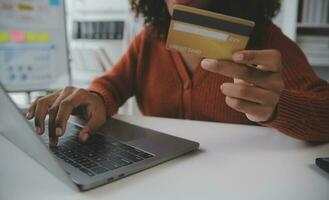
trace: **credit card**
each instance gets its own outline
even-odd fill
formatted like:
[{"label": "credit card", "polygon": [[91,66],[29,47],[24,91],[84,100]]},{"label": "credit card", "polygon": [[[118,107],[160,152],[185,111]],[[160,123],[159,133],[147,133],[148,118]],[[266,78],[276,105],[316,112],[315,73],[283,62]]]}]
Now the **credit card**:
[{"label": "credit card", "polygon": [[203,58],[232,60],[232,54],[237,51],[245,49],[255,25],[253,21],[238,18],[191,7],[180,5],[175,5],[169,31],[166,45],[167,49],[178,51],[184,53],[194,54]]}]

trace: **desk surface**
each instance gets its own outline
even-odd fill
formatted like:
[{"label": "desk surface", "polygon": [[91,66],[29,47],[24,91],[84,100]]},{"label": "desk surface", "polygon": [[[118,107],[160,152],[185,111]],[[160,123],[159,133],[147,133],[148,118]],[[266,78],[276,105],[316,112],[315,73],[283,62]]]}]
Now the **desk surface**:
[{"label": "desk surface", "polygon": [[329,156],[329,144],[319,145],[310,145],[288,137],[274,130],[260,127],[178,120],[157,118],[141,117],[117,116],[117,118],[145,127],[152,128],[167,133],[200,142],[201,146],[200,151],[168,162],[115,182],[84,193],[75,192],[69,188],[1,136],[0,137],[0,199],[5,200],[48,199],[73,199],[84,200],[91,199],[95,200],[102,199],[120,200],[153,199],[159,200],[190,199],[224,199],[228,200],[235,199],[270,199],[327,200],[329,196],[329,174],[324,173],[314,165],[314,158],[319,157]]}]

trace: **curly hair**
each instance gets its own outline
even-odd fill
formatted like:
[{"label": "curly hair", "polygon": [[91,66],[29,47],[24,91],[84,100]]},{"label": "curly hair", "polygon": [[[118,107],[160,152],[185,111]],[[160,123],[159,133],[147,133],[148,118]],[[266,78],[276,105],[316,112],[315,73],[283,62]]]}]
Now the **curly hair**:
[{"label": "curly hair", "polygon": [[[265,36],[264,32],[267,26],[271,23],[272,19],[276,14],[279,10],[281,5],[281,0],[210,0],[210,5],[208,10],[215,12],[233,16],[250,20],[254,21],[257,24],[252,34],[249,42],[248,47],[261,48],[263,40]],[[145,25],[149,25],[153,27],[157,32],[158,36],[162,39],[166,39],[171,17],[167,9],[166,0],[129,0],[131,7],[132,11],[136,13],[136,17],[143,16]]]}]

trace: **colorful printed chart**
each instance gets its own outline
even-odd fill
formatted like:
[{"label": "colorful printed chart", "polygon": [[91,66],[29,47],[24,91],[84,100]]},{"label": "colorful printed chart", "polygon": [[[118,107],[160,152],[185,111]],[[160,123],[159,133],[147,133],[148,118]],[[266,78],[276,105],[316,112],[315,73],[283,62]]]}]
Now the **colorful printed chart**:
[{"label": "colorful printed chart", "polygon": [[54,89],[61,88],[69,84],[68,63],[68,56],[66,40],[65,18],[63,0],[0,0],[0,80],[9,91],[25,91],[45,89]]},{"label": "colorful printed chart", "polygon": [[5,66],[3,75],[2,80],[6,83],[15,83],[35,81],[39,82],[41,81],[46,82],[47,80],[52,78],[52,66],[48,64],[53,62],[53,54],[54,48],[49,46],[39,47],[35,47],[9,48],[0,49],[0,53],[3,57],[4,62]]}]

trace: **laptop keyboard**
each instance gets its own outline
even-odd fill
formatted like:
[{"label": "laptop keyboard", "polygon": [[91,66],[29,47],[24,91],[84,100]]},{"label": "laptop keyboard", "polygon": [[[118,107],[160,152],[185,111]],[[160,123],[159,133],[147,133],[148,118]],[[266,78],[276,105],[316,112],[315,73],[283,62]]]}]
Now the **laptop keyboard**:
[{"label": "laptop keyboard", "polygon": [[144,151],[117,141],[110,142],[103,136],[98,134],[94,135],[89,139],[87,143],[80,143],[77,133],[78,130],[74,128],[74,125],[68,125],[67,131],[71,132],[71,135],[67,137],[59,139],[59,143],[57,147],[52,147],[51,150],[58,158],[78,169],[89,176],[93,176],[105,173],[111,170],[114,170],[124,166],[127,166],[132,164],[138,162],[154,157],[155,156]]}]

